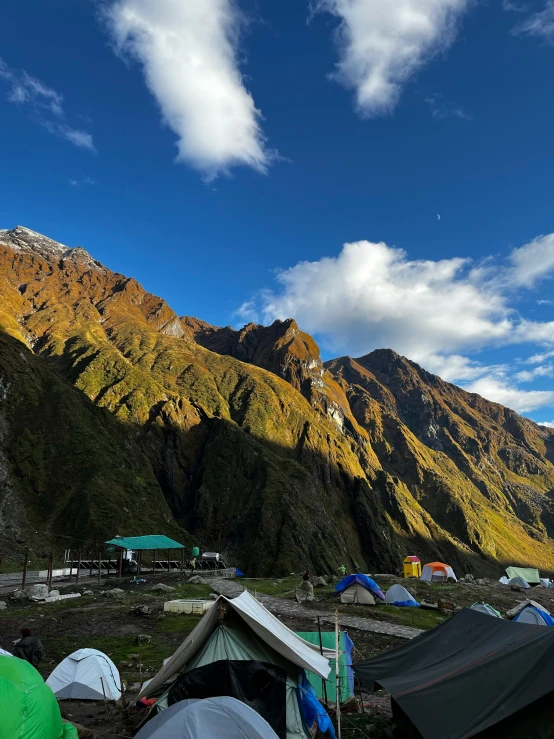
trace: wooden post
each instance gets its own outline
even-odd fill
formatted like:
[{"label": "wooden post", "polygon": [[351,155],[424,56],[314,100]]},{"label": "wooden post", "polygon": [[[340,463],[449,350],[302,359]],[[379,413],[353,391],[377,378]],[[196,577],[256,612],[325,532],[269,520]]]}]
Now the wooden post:
[{"label": "wooden post", "polygon": [[69,571],[69,580],[71,580],[72,572],[72,564],[71,553],[71,549],[68,550],[68,557],[70,566]]},{"label": "wooden post", "polygon": [[92,578],[93,564],[93,553],[91,552],[89,552],[90,562],[89,577]]},{"label": "wooden post", "polygon": [[139,550],[137,557],[137,576],[140,576],[141,571],[142,557],[142,550]]},{"label": "wooden post", "polygon": [[182,573],[184,570],[184,548],[182,548],[181,551],[181,558],[180,569]]},{"label": "wooden post", "polygon": [[155,567],[156,555],[156,551],[154,548],[153,553],[153,559],[152,568],[152,572],[155,573]]},{"label": "wooden post", "polygon": [[123,549],[120,549],[119,555],[118,572],[118,576],[120,580],[122,578],[123,560]]},{"label": "wooden post", "polygon": [[100,549],[97,550],[98,564],[98,582],[101,583],[101,564],[100,553]]},{"label": "wooden post", "polygon": [[335,660],[336,658],[336,665],[335,669],[336,675],[336,707],[337,729],[337,739],[341,739],[341,724],[340,701],[340,680],[339,676],[340,668],[340,620],[338,608],[337,607],[335,614],[335,625],[336,647]]},{"label": "wooden post", "polygon": [[48,566],[47,583],[50,588],[51,588],[52,584],[53,574],[53,565],[54,557],[53,553],[50,553],[48,561]]},{"label": "wooden post", "polygon": [[168,549],[168,573],[170,572],[171,558],[171,549]]},{"label": "wooden post", "polygon": [[[323,657],[323,651],[322,640],[320,620],[320,616],[318,614],[317,618],[318,628],[319,639],[320,653]],[[322,682],[324,698],[326,709],[328,706],[328,701],[326,680],[322,678]]]},{"label": "wooden post", "polygon": [[27,578],[28,563],[29,557],[29,549],[27,548],[25,552],[25,556],[23,573],[22,582],[22,590],[25,589],[26,582]]},{"label": "wooden post", "polygon": [[79,549],[78,556],[78,563],[76,577],[76,585],[79,581],[79,577],[80,573],[81,563],[82,554],[80,550]]}]

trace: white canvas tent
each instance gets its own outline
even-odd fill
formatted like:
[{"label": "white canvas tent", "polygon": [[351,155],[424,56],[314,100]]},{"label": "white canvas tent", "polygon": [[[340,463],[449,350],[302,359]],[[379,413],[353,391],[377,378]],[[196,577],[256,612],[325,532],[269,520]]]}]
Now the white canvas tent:
[{"label": "white canvas tent", "polygon": [[109,657],[99,650],[85,648],[76,651],[64,659],[54,670],[46,681],[58,699],[99,700],[118,700],[121,696],[121,681],[119,673],[116,667]]},{"label": "white canvas tent", "polygon": [[371,605],[375,605],[375,598],[369,590],[360,583],[354,583],[341,592],[340,598],[342,603],[346,604]]},{"label": "white canvas tent", "polygon": [[[308,670],[326,679],[330,671],[329,660],[336,655],[333,649],[324,649],[321,656],[318,645],[311,644],[298,636],[283,624],[247,591],[232,599],[221,596],[157,674],[140,693],[139,698],[150,695],[167,681],[173,681],[180,675],[223,659],[234,660],[256,660],[273,664],[284,669],[287,675],[286,704],[287,739],[305,739],[306,735],[300,714],[296,689],[300,670]],[[167,707],[169,689],[156,702],[157,711]]]},{"label": "white canvas tent", "polygon": [[517,586],[524,589],[530,589],[531,586],[521,577],[517,576],[510,579],[507,584],[510,586]]},{"label": "white canvas tent", "polygon": [[388,604],[393,604],[396,602],[405,603],[403,602],[415,601],[413,595],[405,588],[399,584],[393,584],[387,591],[385,595],[385,602]]}]

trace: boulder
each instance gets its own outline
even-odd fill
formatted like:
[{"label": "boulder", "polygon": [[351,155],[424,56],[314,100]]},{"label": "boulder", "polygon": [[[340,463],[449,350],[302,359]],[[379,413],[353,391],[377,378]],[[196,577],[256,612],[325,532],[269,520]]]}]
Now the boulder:
[{"label": "boulder", "polygon": [[325,577],[320,576],[313,579],[312,583],[314,587],[325,587],[327,586],[327,582],[325,578]]},{"label": "boulder", "polygon": [[433,604],[425,601],[425,600],[421,600],[423,601],[420,601],[420,607],[424,609],[431,610],[436,610],[440,609],[438,604]]},{"label": "boulder", "polygon": [[176,588],[172,586],[169,586],[163,583],[158,583],[150,588],[151,593],[152,592],[161,592],[165,593],[176,592]]},{"label": "boulder", "polygon": [[58,590],[51,590],[48,597],[59,597],[60,595],[60,591]]},{"label": "boulder", "polygon": [[0,611],[3,610],[7,609],[7,603],[4,601],[0,601]]},{"label": "boulder", "polygon": [[148,616],[153,614],[152,610],[149,606],[145,605],[137,605],[129,612],[132,614],[142,616]]},{"label": "boulder", "polygon": [[152,639],[152,636],[145,634],[138,634],[135,639],[136,644],[139,645],[151,643]]},{"label": "boulder", "polygon": [[303,581],[296,589],[295,593],[295,597],[298,603],[312,602],[316,600],[313,593],[313,586],[311,582],[307,581]]},{"label": "boulder", "polygon": [[28,596],[26,592],[21,590],[17,590],[12,593],[11,598],[14,600],[27,600]]},{"label": "boulder", "polygon": [[84,596],[93,595],[93,591],[89,589],[85,590],[84,590],[82,594]]},{"label": "boulder", "polygon": [[237,581],[220,578],[214,578],[210,584],[214,592],[231,599],[240,595],[245,590]]},{"label": "boulder", "polygon": [[475,581],[475,580],[474,576],[470,574],[466,574],[463,579],[464,579],[465,582],[470,583]]},{"label": "boulder", "polygon": [[34,600],[43,600],[47,598],[49,594],[49,590],[48,585],[44,584],[36,584],[26,588],[27,598]]},{"label": "boulder", "polygon": [[215,593],[210,593],[209,598],[213,600],[217,600],[219,597],[220,596]]},{"label": "boulder", "polygon": [[456,608],[456,604],[452,602],[448,601],[439,600],[438,604],[439,610],[448,610],[453,612]]},{"label": "boulder", "polygon": [[125,598],[125,591],[119,588],[114,588],[103,592],[104,597],[115,599],[119,599],[120,600]]},{"label": "boulder", "polygon": [[482,578],[475,580],[475,584],[483,586],[487,584],[486,580]]},{"label": "boulder", "polygon": [[192,584],[196,585],[207,584],[207,582],[204,578],[199,575],[195,575],[191,577],[185,582],[188,584]]}]

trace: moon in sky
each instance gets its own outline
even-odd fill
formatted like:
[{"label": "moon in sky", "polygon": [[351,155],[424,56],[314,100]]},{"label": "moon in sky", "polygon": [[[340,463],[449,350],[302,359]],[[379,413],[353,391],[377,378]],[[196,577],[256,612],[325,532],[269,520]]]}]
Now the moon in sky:
[{"label": "moon in sky", "polygon": [[438,213],[437,215],[437,220],[439,220],[440,222],[441,217]]}]

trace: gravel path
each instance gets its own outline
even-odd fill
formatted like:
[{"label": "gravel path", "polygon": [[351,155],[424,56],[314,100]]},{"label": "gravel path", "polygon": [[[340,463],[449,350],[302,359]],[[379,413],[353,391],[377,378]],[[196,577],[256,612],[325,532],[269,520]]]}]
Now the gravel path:
[{"label": "gravel path", "polygon": [[[368,618],[340,614],[340,625],[363,631],[389,635],[405,639],[411,639],[421,634],[423,630],[401,625],[397,625]],[[312,609],[301,605],[296,602],[258,593],[257,598],[268,610],[277,615],[284,615],[294,617],[302,617],[315,620],[319,614],[322,622],[335,623],[334,615],[330,615],[329,611]]]}]

